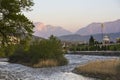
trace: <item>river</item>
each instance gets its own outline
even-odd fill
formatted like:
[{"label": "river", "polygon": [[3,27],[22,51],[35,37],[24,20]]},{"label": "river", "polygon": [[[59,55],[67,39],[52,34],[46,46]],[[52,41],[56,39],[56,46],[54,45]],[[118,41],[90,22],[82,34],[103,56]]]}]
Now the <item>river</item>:
[{"label": "river", "polygon": [[15,64],[7,62],[0,62],[0,80],[95,80],[97,79],[81,76],[83,75],[79,75],[72,73],[72,71],[76,66],[81,65],[85,65],[83,64],[90,62],[88,61],[101,60],[116,58],[118,57],[101,56],[96,56],[80,55],[72,55],[68,54],[70,55],[66,55],[64,56],[68,59],[69,63],[68,65],[56,67],[48,68],[32,68],[24,66],[19,64]]}]

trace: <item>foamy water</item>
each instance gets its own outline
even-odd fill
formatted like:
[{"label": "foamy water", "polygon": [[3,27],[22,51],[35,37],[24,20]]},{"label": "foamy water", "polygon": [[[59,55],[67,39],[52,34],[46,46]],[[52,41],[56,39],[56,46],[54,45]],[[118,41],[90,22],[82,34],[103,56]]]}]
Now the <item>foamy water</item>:
[{"label": "foamy water", "polygon": [[112,57],[96,56],[91,56],[83,55],[85,56],[79,55],[66,55],[64,56],[68,59],[69,63],[68,65],[64,66],[55,67],[49,68],[32,68],[28,67],[18,64],[14,64],[6,62],[0,62],[0,77],[1,79],[4,78],[3,80],[6,78],[8,80],[95,80],[94,78],[90,78],[82,76],[83,75],[78,75],[71,72],[76,66],[81,65],[82,65],[89,62],[89,61],[100,60],[109,59],[116,58],[118,57]]}]

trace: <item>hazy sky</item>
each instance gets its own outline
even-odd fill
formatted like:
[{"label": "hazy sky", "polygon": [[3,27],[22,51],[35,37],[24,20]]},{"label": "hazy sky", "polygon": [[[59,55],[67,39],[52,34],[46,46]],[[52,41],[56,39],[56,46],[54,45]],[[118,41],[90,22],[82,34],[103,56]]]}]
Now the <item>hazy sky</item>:
[{"label": "hazy sky", "polygon": [[41,22],[47,25],[48,24],[56,26],[61,26],[68,30],[69,30],[73,32],[79,29],[80,28],[84,27],[89,24],[93,22],[98,22],[111,21],[115,20],[120,19],[120,0],[33,0],[35,4],[33,8],[32,6],[33,11],[31,12],[25,13],[25,14],[28,18],[34,22]]}]

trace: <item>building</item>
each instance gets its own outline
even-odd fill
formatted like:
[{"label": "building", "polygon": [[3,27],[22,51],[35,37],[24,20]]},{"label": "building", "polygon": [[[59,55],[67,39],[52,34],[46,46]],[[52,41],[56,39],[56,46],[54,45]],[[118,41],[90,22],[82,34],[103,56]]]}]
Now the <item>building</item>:
[{"label": "building", "polygon": [[105,35],[103,38],[103,44],[110,44],[110,39],[108,35]]},{"label": "building", "polygon": [[62,43],[63,47],[62,45],[63,49],[65,47],[69,47],[74,45],[87,44],[87,42],[83,41],[62,41]]}]

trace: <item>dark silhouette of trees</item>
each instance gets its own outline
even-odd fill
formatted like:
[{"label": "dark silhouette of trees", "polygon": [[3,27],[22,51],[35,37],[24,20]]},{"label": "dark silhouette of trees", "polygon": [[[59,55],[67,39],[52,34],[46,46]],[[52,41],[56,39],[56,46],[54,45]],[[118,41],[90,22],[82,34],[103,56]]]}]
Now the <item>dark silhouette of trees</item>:
[{"label": "dark silhouette of trees", "polygon": [[89,43],[90,46],[93,46],[95,42],[93,36],[90,36]]}]

